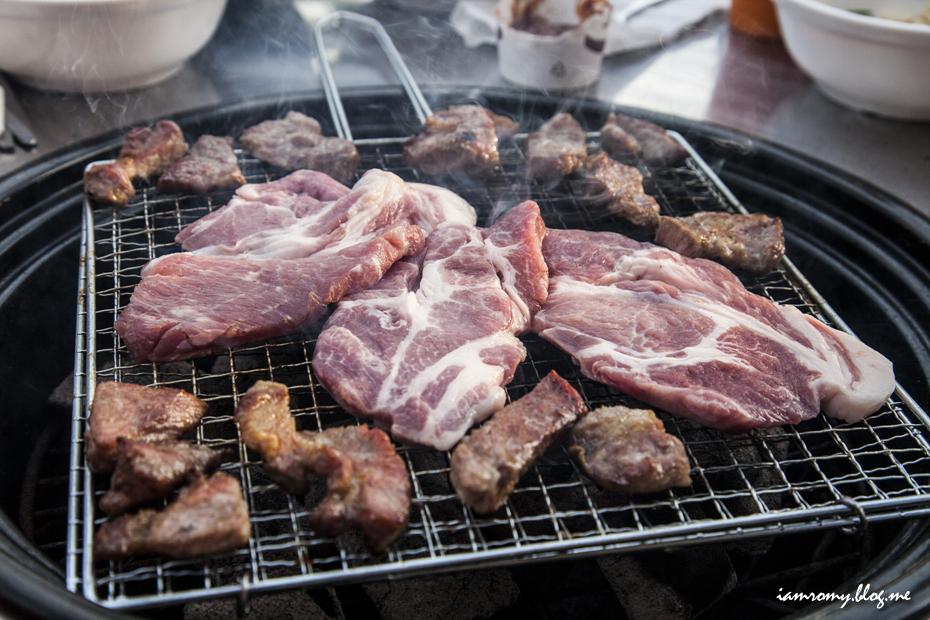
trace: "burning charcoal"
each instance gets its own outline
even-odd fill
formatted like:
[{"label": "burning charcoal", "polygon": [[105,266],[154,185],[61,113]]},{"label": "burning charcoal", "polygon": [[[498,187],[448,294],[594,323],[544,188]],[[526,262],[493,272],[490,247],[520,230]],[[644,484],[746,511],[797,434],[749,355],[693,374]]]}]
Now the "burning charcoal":
[{"label": "burning charcoal", "polygon": [[411,485],[405,464],[397,454],[385,433],[365,426],[333,427],[318,433],[298,432],[290,411],[287,387],[278,383],[258,380],[240,401],[235,415],[246,445],[262,455],[264,468],[274,482],[290,493],[305,494],[309,487],[307,475],[311,473],[327,476],[326,494],[310,518],[311,527],[325,536],[335,537],[353,528],[361,529],[368,549],[375,553],[382,553],[405,529],[410,512]]},{"label": "burning charcoal", "polygon": [[94,545],[94,558],[99,561],[128,559],[136,555],[148,554],[163,555],[177,559],[183,559],[232,550],[246,544],[249,540],[251,528],[247,509],[239,481],[222,472],[217,472],[209,478],[201,478],[190,486],[182,488],[176,499],[162,512],[146,509],[134,514],[126,514],[104,523],[95,536]]},{"label": "burning charcoal", "polygon": [[[345,620],[346,616],[334,589],[308,591],[292,590],[268,594],[251,595],[246,620]],[[237,602],[233,597],[216,600],[195,602],[185,605],[183,615],[184,620],[227,620],[238,617]],[[322,606],[318,601],[322,594],[328,599]]]},{"label": "burning charcoal", "polygon": [[618,114],[611,113],[601,131],[601,147],[613,158],[627,162],[640,158],[649,166],[674,166],[688,157],[688,152],[661,127],[650,122]]},{"label": "burning charcoal", "polygon": [[515,133],[514,124],[478,105],[457,105],[436,112],[427,119],[420,134],[409,139],[404,144],[403,159],[408,165],[419,168],[427,174],[436,175],[460,171],[479,176],[491,176],[499,163],[498,142],[500,138],[497,132],[499,127],[508,137]]},{"label": "burning charcoal", "polygon": [[726,266],[755,273],[765,273],[771,271],[781,259],[785,252],[784,229],[780,218],[771,218],[761,213],[748,215],[712,212],[700,212],[688,217],[661,217],[655,237],[655,242],[692,258],[718,259]]},{"label": "burning charcoal", "polygon": [[537,458],[567,430],[587,410],[578,392],[552,370],[531,392],[498,412],[487,422],[462,440],[455,449],[451,461],[451,480],[459,496],[480,514],[494,512],[506,501],[519,479]]},{"label": "burning charcoal", "polygon": [[571,444],[567,451],[589,477],[605,488],[624,493],[653,493],[672,487],[691,485],[689,462],[684,447],[678,438],[665,432],[663,424],[651,410],[629,408],[618,406],[598,408],[580,420],[571,430]]},{"label": "burning charcoal", "polygon": [[225,188],[236,188],[246,183],[232,147],[233,138],[202,135],[188,153],[172,165],[157,181],[157,191],[162,194],[184,192],[202,194]]},{"label": "burning charcoal", "polygon": [[363,585],[364,589],[378,609],[384,620],[406,620],[412,618],[419,620],[478,620],[488,618],[514,605],[519,597],[519,588],[507,569],[498,569],[471,573],[461,573],[427,578],[398,581],[383,581]]},{"label": "burning charcoal", "polygon": [[656,200],[644,192],[642,173],[637,169],[615,161],[602,151],[588,157],[584,164],[584,171],[587,184],[586,191],[588,199],[594,204],[606,203],[609,210],[618,216],[636,225],[654,229],[660,224],[660,207]]},{"label": "burning charcoal", "polygon": [[116,467],[112,476],[110,488],[100,500],[100,508],[110,516],[116,516],[167,496],[169,492],[186,481],[192,480],[196,475],[216,469],[222,461],[231,457],[230,451],[220,451],[184,442],[171,442],[156,444],[128,440],[120,436],[117,440]]},{"label": "burning charcoal", "polygon": [[569,114],[561,113],[554,116],[540,127],[539,131],[531,133],[527,136],[525,143],[526,159],[526,177],[542,181],[557,181],[577,170],[583,165],[587,154],[586,135],[580,124]]},{"label": "burning charcoal", "polygon": [[244,130],[240,138],[243,149],[257,158],[290,171],[305,169],[323,172],[339,182],[348,183],[354,175],[360,160],[359,154],[353,142],[337,137],[324,137],[319,121],[295,111],[288,111],[284,119],[265,121]]},{"label": "burning charcoal", "polygon": [[708,608],[736,586],[737,578],[734,568],[726,552],[718,546],[706,545],[698,547],[669,552],[655,552],[605,557],[598,559],[598,564],[621,603],[629,620],[689,620]]},{"label": "burning charcoal", "polygon": [[172,440],[197,426],[208,407],[206,403],[182,390],[170,388],[151,388],[128,383],[104,382],[97,385],[84,439],[87,463],[96,473],[111,473],[116,465],[117,443],[118,438],[154,442]]}]

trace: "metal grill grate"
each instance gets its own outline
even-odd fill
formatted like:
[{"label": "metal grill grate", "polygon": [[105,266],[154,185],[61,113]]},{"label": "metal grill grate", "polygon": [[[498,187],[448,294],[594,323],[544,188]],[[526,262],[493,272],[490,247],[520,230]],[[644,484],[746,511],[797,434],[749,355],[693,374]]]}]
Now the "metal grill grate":
[{"label": "metal grill grate", "polygon": [[[299,429],[314,430],[359,421],[345,413],[317,382],[310,366],[315,339],[322,322],[292,337],[236,348],[223,355],[186,362],[133,364],[112,327],[139,280],[141,267],[154,257],[179,250],[172,240],[180,229],[228,201],[230,192],[201,197],[160,197],[148,188],[123,211],[86,207],[85,236],[86,295],[79,304],[74,424],[68,567],[68,587],[110,608],[135,608],[288,587],[344,583],[656,546],[666,546],[818,528],[863,525],[862,519],[878,520],[930,514],[930,449],[924,437],[926,415],[901,391],[873,416],[852,425],[820,416],[802,424],[730,436],[657,411],[669,431],[682,439],[692,464],[693,487],[633,497],[602,490],[581,475],[560,445],[549,450],[525,475],[504,507],[490,516],[477,516],[457,498],[448,480],[449,454],[417,446],[398,446],[413,482],[413,508],[409,528],[384,557],[371,557],[355,533],[330,540],[310,531],[307,517],[322,496],[323,481],[303,500],[278,490],[241,443],[232,416],[238,400],[258,378],[287,383]],[[221,556],[188,561],[143,558],[121,563],[94,563],[90,555],[92,534],[104,517],[94,508],[107,480],[92,477],[84,462],[82,435],[94,384],[108,379],[187,389],[211,405],[195,435],[198,444],[237,447],[240,460],[222,467],[241,481],[253,525],[249,547]],[[641,233],[603,210],[593,209],[575,195],[581,190],[571,178],[553,188],[525,184],[520,135],[501,149],[501,174],[484,180],[453,176],[438,180],[476,206],[482,226],[505,206],[530,197],[538,202],[547,227],[613,230],[642,238]],[[659,201],[664,215],[686,215],[699,210],[732,210],[740,207],[697,155],[680,168],[645,172],[645,189]],[[568,356],[532,334],[523,338],[528,353],[507,390],[510,400],[529,392],[549,370],[555,369],[579,391],[590,408],[614,404],[643,405],[580,374]],[[764,277],[743,279],[749,290],[836,324],[831,311],[786,261],[786,266]],[[402,140],[357,140],[363,170],[376,167],[395,172],[407,181],[437,182],[402,163]],[[249,182],[264,182],[278,176],[270,167],[240,155],[241,167]],[[592,149],[599,135],[591,133]]]}]

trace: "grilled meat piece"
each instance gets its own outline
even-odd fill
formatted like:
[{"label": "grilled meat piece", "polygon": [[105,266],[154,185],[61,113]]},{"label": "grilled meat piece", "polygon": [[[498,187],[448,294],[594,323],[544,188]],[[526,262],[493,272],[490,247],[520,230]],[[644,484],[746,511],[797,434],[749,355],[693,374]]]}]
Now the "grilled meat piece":
[{"label": "grilled meat piece", "polygon": [[427,119],[420,134],[405,141],[403,152],[404,162],[419,169],[428,174],[437,175],[460,171],[479,176],[491,176],[499,163],[498,142],[502,137],[497,134],[498,129],[510,136],[516,132],[516,125],[508,119],[501,117],[478,105],[457,105],[436,112]]},{"label": "grilled meat piece", "polygon": [[538,457],[544,453],[578,418],[586,413],[587,409],[578,393],[562,378],[552,370],[531,392],[498,412],[487,422],[463,439],[454,450],[451,460],[450,479],[460,498],[479,513],[490,513],[502,506],[520,478]]},{"label": "grilled meat piece", "polygon": [[580,168],[584,163],[587,154],[586,135],[580,124],[569,114],[561,113],[554,116],[540,127],[539,131],[531,133],[527,136],[525,143],[526,161],[526,177],[542,181],[551,181],[558,180]]},{"label": "grilled meat piece", "polygon": [[233,150],[233,138],[202,135],[187,154],[171,165],[157,181],[157,191],[163,194],[185,192],[203,194],[223,188],[236,188],[246,183]]},{"label": "grilled meat piece", "polygon": [[772,270],[782,258],[785,251],[783,226],[779,218],[771,218],[763,214],[753,214],[749,215],[711,212],[700,212],[690,216],[679,218],[661,216],[655,239],[657,244],[667,247],[691,258],[716,258],[729,267],[762,274]]},{"label": "grilled meat piece", "polygon": [[135,195],[135,190],[133,186],[133,179],[135,175],[135,167],[132,160],[119,160],[112,162],[93,165],[84,174],[84,192],[98,201],[121,206],[125,206]]},{"label": "grilled meat piece", "polygon": [[659,215],[660,207],[656,200],[644,192],[642,182],[642,174],[637,169],[620,163],[610,158],[602,151],[589,156],[583,165],[587,183],[587,197],[595,204],[606,203],[609,210],[620,217],[636,225],[654,229],[659,225]]},{"label": "grilled meat piece", "polygon": [[197,473],[207,473],[215,469],[232,455],[229,450],[220,451],[181,441],[175,441],[156,444],[140,441],[134,441],[119,437],[117,441],[116,467],[112,475],[110,489],[100,498],[99,507],[111,517],[119,515],[165,497],[174,489],[186,481],[191,481]]},{"label": "grilled meat piece", "polygon": [[373,553],[381,553],[397,538],[406,526],[410,512],[411,486],[406,467],[385,433],[365,426],[335,427],[317,433],[297,432],[295,420],[290,412],[287,387],[279,383],[260,381],[250,388],[238,405],[235,417],[246,445],[262,455],[264,467],[273,481],[289,493],[304,494],[308,489],[307,473],[312,473],[327,477],[327,493],[310,518],[311,527],[325,536],[335,537],[353,528],[360,529],[367,546]]},{"label": "grilled meat piece", "polygon": [[104,382],[97,385],[84,439],[87,463],[94,472],[105,474],[113,472],[117,458],[117,443],[119,438],[138,441],[156,442],[173,440],[197,426],[209,406],[191,394],[179,389],[167,388],[153,388],[128,383]]},{"label": "grilled meat piece", "polygon": [[229,551],[248,543],[251,528],[248,512],[239,481],[223,472],[217,472],[207,479],[201,475],[192,485],[183,488],[162,513],[147,508],[134,514],[126,514],[104,523],[94,538],[94,558],[99,561],[115,561],[128,559],[136,555],[147,554],[162,555],[177,559],[184,559]]},{"label": "grilled meat piece", "polygon": [[156,123],[154,131],[147,127],[138,127],[130,129],[127,133],[117,161],[93,166],[86,171],[84,178],[84,192],[96,200],[124,207],[135,194],[132,182],[136,179],[149,180],[158,176],[188,151],[188,146],[178,125],[171,121],[163,120]]},{"label": "grilled meat piece", "polygon": [[257,158],[290,171],[305,169],[321,171],[342,183],[351,182],[361,158],[353,142],[337,137],[323,137],[320,122],[299,112],[289,110],[283,119],[265,121],[246,129],[240,137],[242,148]]},{"label": "grilled meat piece", "polygon": [[588,476],[604,488],[625,493],[653,493],[672,487],[687,486],[691,484],[689,463],[684,447],[678,438],[665,432],[664,425],[651,410],[614,406],[597,408],[582,419],[571,429],[568,452]]},{"label": "grilled meat piece", "polygon": [[688,157],[688,152],[661,127],[645,120],[633,118],[620,114],[611,113],[601,131],[601,147],[613,158],[628,162],[641,158],[648,166],[674,166]]}]

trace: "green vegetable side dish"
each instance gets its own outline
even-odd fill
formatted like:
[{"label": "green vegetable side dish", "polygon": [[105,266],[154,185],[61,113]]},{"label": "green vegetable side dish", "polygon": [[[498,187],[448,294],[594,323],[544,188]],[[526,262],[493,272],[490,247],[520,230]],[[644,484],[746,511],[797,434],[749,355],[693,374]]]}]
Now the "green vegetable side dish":
[{"label": "green vegetable side dish", "polygon": [[866,16],[874,17],[875,16],[873,11],[869,9],[848,9],[848,11],[858,14]]}]

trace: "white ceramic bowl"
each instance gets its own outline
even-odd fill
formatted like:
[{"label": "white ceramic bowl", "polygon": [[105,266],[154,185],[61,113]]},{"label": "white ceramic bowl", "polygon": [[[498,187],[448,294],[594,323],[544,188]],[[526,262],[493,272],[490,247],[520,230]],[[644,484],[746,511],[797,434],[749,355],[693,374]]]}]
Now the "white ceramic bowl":
[{"label": "white ceramic bowl", "polygon": [[73,92],[99,92],[132,89],[150,85],[166,79],[178,71],[185,61],[203,47],[212,38],[228,0],[0,0],[0,69],[37,88]]},{"label": "white ceramic bowl", "polygon": [[800,68],[812,78],[825,95],[844,106],[896,119],[917,120],[930,120],[930,26],[896,21],[857,14],[847,9],[878,9],[894,6],[905,6],[917,12],[927,5],[927,0],[775,0],[783,38],[788,51]]}]

